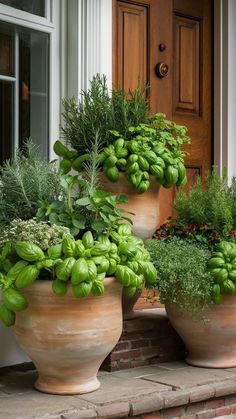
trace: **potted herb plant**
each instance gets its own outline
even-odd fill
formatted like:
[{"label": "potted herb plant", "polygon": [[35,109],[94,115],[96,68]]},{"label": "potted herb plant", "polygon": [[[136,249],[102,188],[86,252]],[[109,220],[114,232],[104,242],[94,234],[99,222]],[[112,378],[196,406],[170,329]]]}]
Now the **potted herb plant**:
[{"label": "potted herb plant", "polygon": [[235,350],[236,346],[235,319],[236,313],[236,257],[235,230],[236,225],[235,210],[235,178],[228,187],[226,177],[221,177],[214,171],[208,176],[206,188],[202,188],[200,178],[188,195],[182,192],[177,199],[175,206],[177,213],[177,220],[171,220],[158,231],[156,237],[147,243],[147,248],[151,254],[153,262],[158,272],[157,288],[160,293],[161,301],[165,304],[168,315],[172,324],[184,341],[189,353],[186,361],[193,365],[206,367],[223,368],[236,366]]},{"label": "potted herb plant", "polygon": [[127,194],[129,199],[123,208],[136,215],[131,217],[133,221],[133,233],[144,239],[150,238],[157,228],[159,221],[159,201],[158,197],[160,185],[169,189],[172,185],[183,186],[186,182],[186,172],[184,164],[185,153],[181,149],[182,144],[189,142],[186,128],[166,119],[165,114],[157,114],[150,118],[144,89],[139,89],[133,92],[113,91],[110,95],[106,85],[106,79],[98,75],[91,80],[91,86],[89,90],[83,93],[83,100],[77,104],[74,99],[64,100],[64,126],[61,133],[70,149],[59,141],[55,143],[54,150],[61,159],[61,167],[66,174],[72,169],[79,171],[84,171],[84,163],[89,157],[90,150],[96,136],[100,137],[100,166],[102,173],[100,179],[102,189],[117,194],[123,193]]},{"label": "potted herb plant", "polygon": [[[121,209],[116,208],[117,202],[122,202],[124,197],[112,195],[96,189],[96,151],[93,151],[84,177],[55,174],[60,180],[59,194],[52,195],[38,194],[31,196],[32,210],[27,220],[12,219],[4,220],[4,225],[0,237],[0,285],[3,296],[3,302],[0,306],[0,318],[6,326],[13,326],[17,340],[36,365],[39,375],[34,387],[44,392],[59,394],[76,394],[89,392],[98,388],[97,372],[102,362],[118,341],[122,328],[121,291],[123,286],[127,295],[131,296],[146,283],[153,284],[156,279],[156,271],[141,239],[132,235],[131,228]],[[20,178],[31,157],[21,155],[21,163],[14,175],[14,192],[19,192],[28,180]],[[9,162],[3,171],[9,171],[17,163],[13,160],[12,167]],[[27,189],[23,188],[25,192],[25,203],[30,193]],[[2,187],[2,197],[6,200],[6,190]]]}]

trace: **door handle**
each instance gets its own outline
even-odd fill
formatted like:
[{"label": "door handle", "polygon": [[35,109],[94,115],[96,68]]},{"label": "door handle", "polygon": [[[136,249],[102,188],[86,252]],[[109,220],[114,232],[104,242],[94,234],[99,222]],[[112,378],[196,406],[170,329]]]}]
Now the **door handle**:
[{"label": "door handle", "polygon": [[160,62],[156,65],[155,70],[156,74],[159,78],[163,78],[167,76],[168,75],[169,67],[166,63],[162,62]]}]

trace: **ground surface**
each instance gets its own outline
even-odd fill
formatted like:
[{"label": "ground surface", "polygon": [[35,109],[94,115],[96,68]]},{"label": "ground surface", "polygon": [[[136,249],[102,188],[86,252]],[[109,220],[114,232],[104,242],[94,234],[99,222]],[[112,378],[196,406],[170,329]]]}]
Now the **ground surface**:
[{"label": "ground surface", "polygon": [[[68,419],[126,417],[158,418],[160,414],[151,415],[150,413],[185,405],[185,409],[191,403],[207,400],[216,401],[225,396],[231,395],[231,405],[236,402],[236,368],[221,370],[190,367],[183,362],[169,362],[110,373],[104,372],[99,372],[99,379],[101,383],[101,388],[92,393],[78,396],[59,396],[43,394],[33,389],[33,384],[38,374],[33,370],[25,371],[9,370],[0,377],[0,419]],[[197,415],[184,415],[185,418],[202,417]],[[236,418],[236,413],[221,417]]]}]

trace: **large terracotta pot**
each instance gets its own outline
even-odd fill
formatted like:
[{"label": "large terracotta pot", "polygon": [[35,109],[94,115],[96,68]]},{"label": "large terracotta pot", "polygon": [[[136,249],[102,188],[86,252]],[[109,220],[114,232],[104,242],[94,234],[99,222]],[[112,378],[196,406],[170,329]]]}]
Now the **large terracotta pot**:
[{"label": "large terracotta pot", "polygon": [[98,297],[90,296],[79,300],[73,296],[71,288],[69,288],[67,295],[63,297],[56,296],[51,290],[51,282],[47,280],[39,280],[23,291],[29,302],[27,310],[16,313],[15,335],[20,345],[34,362],[38,371],[38,378],[35,384],[36,389],[46,393],[61,394],[82,394],[96,390],[100,385],[96,375],[103,361],[117,343],[122,332],[121,285],[112,277],[104,279],[105,291],[104,295]]},{"label": "large terracotta pot", "polygon": [[126,194],[128,197],[128,204],[120,204],[121,207],[130,212],[134,213],[134,215],[129,214],[127,215],[133,222],[133,233],[144,240],[151,238],[159,226],[159,194],[160,186],[157,182],[155,177],[151,176],[150,186],[147,192],[139,195],[127,179],[125,173],[120,172],[119,180],[115,183],[110,182],[103,173],[100,173],[100,185],[101,189],[114,194]]},{"label": "large terracotta pot", "polygon": [[172,325],[183,340],[189,353],[185,361],[192,365],[200,367],[221,368],[228,368],[236,366],[236,295],[231,296],[225,296],[222,304],[218,305],[212,304],[205,314],[204,312],[205,322],[202,315],[193,318],[189,313],[179,311],[177,306],[166,304],[166,310]]}]

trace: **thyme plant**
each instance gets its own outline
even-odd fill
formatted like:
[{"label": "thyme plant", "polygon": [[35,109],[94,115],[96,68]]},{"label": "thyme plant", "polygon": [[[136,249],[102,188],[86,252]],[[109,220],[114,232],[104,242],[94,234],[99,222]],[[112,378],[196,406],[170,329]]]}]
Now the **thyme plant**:
[{"label": "thyme plant", "polygon": [[210,251],[203,249],[196,245],[185,242],[176,238],[169,242],[155,239],[150,240],[145,244],[151,256],[152,261],[157,270],[158,274],[157,283],[156,287],[160,293],[160,298],[162,303],[166,303],[177,304],[180,309],[190,311],[193,315],[205,310],[211,301],[211,295],[213,283],[213,279],[207,269],[207,262],[211,255]]}]

